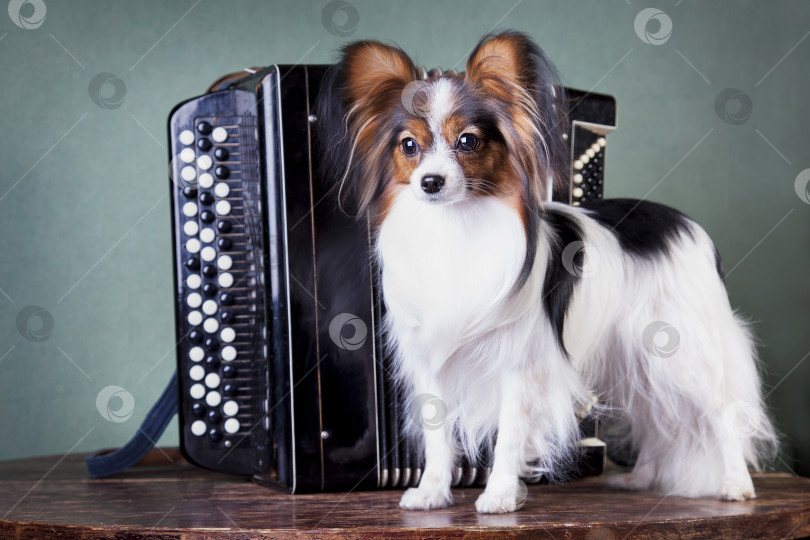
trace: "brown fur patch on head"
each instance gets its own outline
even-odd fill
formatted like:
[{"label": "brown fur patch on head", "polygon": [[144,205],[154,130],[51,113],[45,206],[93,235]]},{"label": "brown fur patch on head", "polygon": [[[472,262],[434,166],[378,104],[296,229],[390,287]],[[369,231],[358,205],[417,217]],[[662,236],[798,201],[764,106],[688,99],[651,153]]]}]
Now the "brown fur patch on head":
[{"label": "brown fur patch on head", "polygon": [[361,41],[349,45],[345,48],[341,67],[343,86],[343,101],[350,156],[348,167],[359,167],[360,173],[354,183],[352,196],[358,211],[362,212],[370,205],[378,191],[382,173],[391,169],[388,151],[387,126],[390,122],[391,112],[401,106],[402,94],[407,84],[416,78],[416,69],[409,57],[400,49],[374,41]]},{"label": "brown fur patch on head", "polygon": [[515,166],[525,172],[529,179],[528,194],[538,202],[545,200],[547,178],[560,183],[565,182],[567,157],[563,142],[560,138],[563,130],[560,102],[562,97],[555,95],[556,74],[552,64],[547,60],[542,52],[526,35],[516,32],[505,32],[497,35],[485,37],[476,48],[468,60],[465,79],[479,93],[488,97],[495,106],[504,109],[505,117],[499,126],[516,161]]},{"label": "brown fur patch on head", "polygon": [[362,41],[351,44],[344,49],[345,75],[347,93],[346,98],[352,103],[366,103],[380,107],[393,97],[400,99],[402,89],[411,81],[416,78],[416,69],[409,57],[400,49],[374,41]]}]

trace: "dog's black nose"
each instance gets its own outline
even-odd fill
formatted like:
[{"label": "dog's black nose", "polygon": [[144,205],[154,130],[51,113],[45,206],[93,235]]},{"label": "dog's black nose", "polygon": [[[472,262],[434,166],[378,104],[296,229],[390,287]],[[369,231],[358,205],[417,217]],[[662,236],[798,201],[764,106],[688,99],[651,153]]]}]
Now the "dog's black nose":
[{"label": "dog's black nose", "polygon": [[439,192],[442,188],[446,180],[442,176],[436,175],[427,175],[422,178],[421,182],[421,186],[424,192],[430,194],[434,194]]}]

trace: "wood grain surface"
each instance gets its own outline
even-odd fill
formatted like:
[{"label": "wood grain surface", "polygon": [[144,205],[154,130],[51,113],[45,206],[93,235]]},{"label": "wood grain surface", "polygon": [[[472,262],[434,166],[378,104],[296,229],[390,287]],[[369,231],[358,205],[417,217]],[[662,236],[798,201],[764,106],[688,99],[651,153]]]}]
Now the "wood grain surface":
[{"label": "wood grain surface", "polygon": [[399,490],[292,495],[252,483],[246,479],[202,470],[186,464],[175,449],[154,450],[144,464],[111,479],[89,479],[81,455],[46,457],[0,463],[0,538],[119,538],[142,537],[195,539],[222,536],[230,538],[476,538],[556,538],[601,540],[624,538],[795,538],[810,535],[810,479],[775,473],[756,475],[754,479],[759,499],[732,503],[709,499],[689,499],[652,493],[616,492],[606,487],[604,477],[588,478],[561,485],[531,485],[525,508],[513,514],[480,515],[473,508],[481,488],[455,489],[455,507],[426,513],[398,509]]}]

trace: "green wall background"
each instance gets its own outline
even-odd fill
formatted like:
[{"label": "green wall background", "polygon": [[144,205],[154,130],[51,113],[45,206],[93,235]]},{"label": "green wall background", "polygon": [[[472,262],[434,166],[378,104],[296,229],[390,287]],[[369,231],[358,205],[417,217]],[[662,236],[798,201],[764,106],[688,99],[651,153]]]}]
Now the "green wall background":
[{"label": "green wall background", "polygon": [[[421,64],[448,68],[465,59],[481,35],[493,29],[515,28],[530,33],[556,62],[568,85],[616,95],[619,106],[619,129],[608,138],[607,195],[649,198],[678,207],[707,227],[724,259],[732,304],[753,321],[767,373],[768,400],[786,438],[779,467],[810,475],[810,395],[808,391],[810,339],[810,208],[801,171],[810,168],[807,122],[810,115],[810,2],[793,1],[532,1],[350,1],[348,9],[335,15],[336,28],[359,20],[347,37],[322,23],[325,1],[45,1],[47,12],[39,27],[25,30],[0,13],[0,118],[0,289],[0,459],[84,451],[120,445],[132,434],[175,367],[168,190],[166,179],[166,118],[175,103],[203,92],[219,75],[245,67],[279,63],[327,63],[348,40],[372,38],[396,42]],[[672,23],[671,35],[659,45],[644,42],[633,28],[637,14],[647,7],[659,8]],[[108,421],[96,407],[97,395],[112,384],[132,394],[135,407],[126,421]],[[122,102],[110,82],[94,93],[90,83],[98,73],[112,73],[127,89]],[[177,425],[171,425],[161,444],[177,445]],[[645,27],[653,37],[662,33],[660,16]],[[37,25],[34,4],[26,4],[21,13]],[[738,89],[734,98],[717,100],[726,88]],[[122,407],[121,394],[109,403],[113,411]],[[104,109],[98,95],[113,101]]]}]

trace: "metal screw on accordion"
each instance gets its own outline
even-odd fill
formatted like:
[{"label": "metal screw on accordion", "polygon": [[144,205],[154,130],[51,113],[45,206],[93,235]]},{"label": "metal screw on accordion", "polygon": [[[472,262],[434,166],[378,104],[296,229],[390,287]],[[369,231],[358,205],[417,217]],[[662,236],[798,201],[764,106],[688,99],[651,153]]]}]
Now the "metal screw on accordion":
[{"label": "metal screw on accordion", "polygon": [[326,430],[323,430],[321,433],[321,437],[324,441],[325,440],[329,439],[331,435],[330,431]]},{"label": "metal screw on accordion", "polygon": [[310,114],[308,117],[308,121],[311,123],[315,123],[317,120],[317,116],[313,114]]}]

